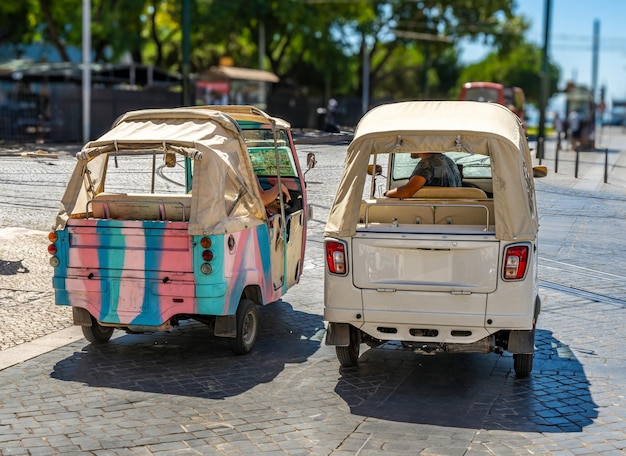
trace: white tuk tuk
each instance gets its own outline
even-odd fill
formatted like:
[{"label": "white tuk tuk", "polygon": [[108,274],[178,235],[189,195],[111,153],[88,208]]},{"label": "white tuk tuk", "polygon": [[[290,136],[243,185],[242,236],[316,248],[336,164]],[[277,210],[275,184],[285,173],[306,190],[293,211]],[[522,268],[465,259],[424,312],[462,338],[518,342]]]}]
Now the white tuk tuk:
[{"label": "white tuk tuk", "polygon": [[[537,276],[537,245],[538,223],[531,153],[519,118],[505,107],[495,104],[461,101],[391,103],[372,109],[360,121],[348,150],[344,170],[324,232],[326,257],[324,318],[328,323],[326,343],[335,347],[342,366],[356,366],[362,342],[375,346],[390,341],[401,341],[403,346],[416,352],[512,352],[516,376],[529,376],[533,362],[535,328],[541,305]],[[410,156],[418,152],[442,153],[454,160],[462,174],[462,187],[423,187],[410,197],[402,199],[384,197],[385,192],[406,183],[419,160]],[[545,167],[537,167],[536,175],[545,175]]]}]

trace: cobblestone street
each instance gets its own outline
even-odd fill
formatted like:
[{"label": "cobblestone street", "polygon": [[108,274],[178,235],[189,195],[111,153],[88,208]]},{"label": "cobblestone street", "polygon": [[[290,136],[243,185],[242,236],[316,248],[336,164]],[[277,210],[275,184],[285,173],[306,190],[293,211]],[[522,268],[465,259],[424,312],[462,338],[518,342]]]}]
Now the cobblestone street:
[{"label": "cobblestone street", "polygon": [[[516,380],[509,354],[418,356],[392,343],[363,351],[358,368],[340,368],[333,348],[323,345],[323,229],[343,165],[347,143],[299,143],[298,150],[302,164],[308,152],[316,152],[317,166],[306,175],[314,216],[309,223],[303,279],[280,301],[260,309],[261,333],[252,354],[234,357],[225,342],[212,336],[208,328],[198,323],[185,323],[170,333],[130,335],[118,331],[107,345],[90,345],[71,321],[71,309],[54,305],[46,235],[52,225],[65,184],[74,165],[75,148],[49,150],[59,157],[19,157],[19,151],[0,151],[0,322],[0,455],[128,455],[378,455],[471,456],[494,455],[626,455],[626,363],[624,335],[626,321],[626,131],[606,128],[598,140],[598,152],[581,152],[575,178],[576,152],[561,152],[555,174],[555,142],[548,142],[543,163],[549,170],[548,177],[536,180],[540,220],[540,292],[543,303],[537,331],[535,363],[531,377]],[[33,344],[55,334],[68,340],[27,355]],[[603,177],[605,155],[609,159],[607,183]]]}]

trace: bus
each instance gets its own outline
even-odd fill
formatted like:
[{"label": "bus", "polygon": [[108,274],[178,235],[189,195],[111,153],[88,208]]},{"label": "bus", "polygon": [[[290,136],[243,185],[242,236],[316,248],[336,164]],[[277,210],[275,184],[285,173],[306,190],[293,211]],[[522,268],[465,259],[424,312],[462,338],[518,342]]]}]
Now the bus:
[{"label": "bus", "polygon": [[500,83],[488,82],[467,82],[461,87],[460,101],[471,101],[494,102],[506,106],[518,116],[525,125],[525,115],[524,109],[525,101],[525,96],[523,90],[518,87],[507,87]]}]

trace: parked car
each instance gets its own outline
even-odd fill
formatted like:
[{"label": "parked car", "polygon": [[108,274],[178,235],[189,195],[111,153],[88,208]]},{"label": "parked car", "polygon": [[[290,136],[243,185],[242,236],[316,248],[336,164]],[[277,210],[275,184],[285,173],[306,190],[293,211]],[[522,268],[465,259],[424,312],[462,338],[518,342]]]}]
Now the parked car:
[{"label": "parked car", "polygon": [[[508,109],[496,104],[467,101],[391,103],[372,109],[360,121],[348,150],[343,173],[324,231],[326,260],[325,271],[324,317],[327,322],[326,344],[334,346],[341,366],[356,366],[362,342],[374,347],[389,341],[400,341],[404,347],[419,353],[456,352],[471,353],[509,352],[513,354],[515,373],[521,377],[529,375],[533,362],[535,329],[541,306],[537,275],[538,222],[533,175],[545,175],[545,167],[532,168],[532,158],[520,119]],[[418,160],[410,157],[416,151],[448,154],[462,169],[463,187],[423,187],[411,197],[402,199],[384,197],[385,192],[407,182]]]},{"label": "parked car", "polygon": [[[72,307],[74,324],[80,325],[86,338],[93,343],[107,343],[116,328],[132,333],[168,331],[184,319],[194,319],[212,326],[215,335],[226,338],[234,354],[245,354],[253,348],[258,332],[257,306],[274,302],[299,281],[303,268],[307,223],[309,215],[305,184],[288,123],[249,106],[223,107],[219,110],[204,108],[155,109],[129,112],[117,120],[109,132],[84,146],[63,196],[54,229],[49,236],[56,304]],[[270,212],[261,201],[261,188],[277,184],[281,191]],[[281,186],[288,188],[291,198],[288,204]]]}]

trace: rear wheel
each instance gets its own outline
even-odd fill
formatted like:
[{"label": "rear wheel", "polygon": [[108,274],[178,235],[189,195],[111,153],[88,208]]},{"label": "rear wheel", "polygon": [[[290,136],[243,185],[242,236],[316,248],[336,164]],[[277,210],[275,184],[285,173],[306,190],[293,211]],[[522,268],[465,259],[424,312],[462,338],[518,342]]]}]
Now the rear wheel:
[{"label": "rear wheel", "polygon": [[91,317],[92,326],[81,326],[84,337],[90,342],[96,344],[102,344],[108,342],[112,336],[114,329],[113,327],[106,327],[99,324],[95,318]]},{"label": "rear wheel", "polygon": [[239,304],[236,315],[236,320],[237,334],[235,338],[229,339],[229,347],[235,354],[240,355],[247,354],[252,348],[255,343],[258,333],[258,324],[259,324],[257,308],[255,303],[247,299],[242,299]]},{"label": "rear wheel", "polygon": [[521,354],[513,354],[514,364],[514,369],[517,377],[521,378],[529,376],[532,370],[533,365],[534,353],[525,353]]},{"label": "rear wheel", "polygon": [[353,367],[357,365],[359,356],[361,340],[361,332],[352,326],[350,326],[350,341],[348,346],[336,346],[336,355],[342,367]]}]

